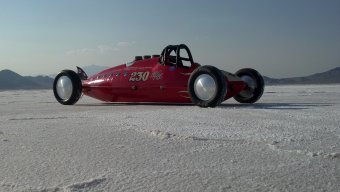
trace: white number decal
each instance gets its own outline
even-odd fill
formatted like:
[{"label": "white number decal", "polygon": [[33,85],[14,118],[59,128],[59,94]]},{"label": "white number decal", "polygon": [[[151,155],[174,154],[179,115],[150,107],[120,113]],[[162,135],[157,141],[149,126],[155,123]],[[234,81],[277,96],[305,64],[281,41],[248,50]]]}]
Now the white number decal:
[{"label": "white number decal", "polygon": [[142,75],[142,80],[145,81],[147,80],[149,76],[149,72],[144,72],[143,77]]},{"label": "white number decal", "polygon": [[147,80],[149,76],[149,72],[133,72],[130,77],[129,80],[130,81],[134,82],[135,81],[145,81]]}]

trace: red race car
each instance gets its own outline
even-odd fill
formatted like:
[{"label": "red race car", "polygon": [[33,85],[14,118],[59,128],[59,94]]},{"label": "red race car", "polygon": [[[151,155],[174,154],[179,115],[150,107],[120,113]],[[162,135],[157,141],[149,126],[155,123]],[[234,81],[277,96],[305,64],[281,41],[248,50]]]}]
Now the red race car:
[{"label": "red race car", "polygon": [[63,105],[73,105],[78,101],[82,94],[107,102],[130,103],[192,103],[201,107],[213,107],[217,106],[226,100],[232,97],[237,101],[241,103],[253,103],[260,99],[264,90],[264,81],[262,77],[256,70],[247,68],[239,70],[234,74],[224,71],[208,65],[202,66],[194,61],[189,49],[185,44],[179,45],[170,45],[164,48],[161,55],[145,56],[135,56],[135,61],[110,68],[90,77],[79,67],[77,73],[71,70],[64,70],[59,73],[54,80],[53,89],[56,100]]}]

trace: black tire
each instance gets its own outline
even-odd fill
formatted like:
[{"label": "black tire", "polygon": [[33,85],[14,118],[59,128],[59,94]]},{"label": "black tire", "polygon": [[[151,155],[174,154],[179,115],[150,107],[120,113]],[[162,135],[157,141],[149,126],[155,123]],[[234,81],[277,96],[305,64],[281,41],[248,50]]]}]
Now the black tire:
[{"label": "black tire", "polygon": [[[253,69],[249,68],[245,68],[236,72],[235,74],[242,79],[247,83],[247,88],[235,96],[234,95],[234,99],[240,103],[254,103],[260,99],[263,94],[265,85],[264,86],[264,81],[262,75],[257,71]],[[249,80],[252,82],[247,82],[247,79]]]},{"label": "black tire", "polygon": [[[77,73],[71,70],[63,70],[55,77],[53,85],[53,89],[54,95],[57,101],[62,104],[65,105],[72,105],[76,103],[80,98],[82,93],[82,85],[81,80],[77,74]],[[72,85],[72,89],[69,97],[65,98],[63,98],[58,94],[57,85],[58,81],[61,77],[65,78],[66,77],[70,80]]]},{"label": "black tire", "polygon": [[[189,93],[192,101],[195,105],[206,108],[207,107],[215,107],[222,103],[223,102],[226,95],[227,88],[226,85],[226,78],[224,74],[218,69],[216,67],[210,66],[206,65],[208,66],[202,66],[193,71],[189,79],[188,84]],[[197,78],[202,77],[200,76],[204,74],[205,74],[211,77],[214,81],[216,88],[215,94],[209,99],[200,99],[198,95],[196,94],[195,89],[195,83]]]}]

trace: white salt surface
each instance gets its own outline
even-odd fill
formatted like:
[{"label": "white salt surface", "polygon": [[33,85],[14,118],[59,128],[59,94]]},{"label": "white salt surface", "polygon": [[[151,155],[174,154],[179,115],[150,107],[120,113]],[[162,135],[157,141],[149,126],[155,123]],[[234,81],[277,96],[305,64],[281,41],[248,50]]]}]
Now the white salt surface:
[{"label": "white salt surface", "polygon": [[107,104],[85,97],[73,106],[63,106],[56,102],[51,91],[20,91],[0,92],[0,191],[50,192],[75,191],[251,191],[340,191],[340,85],[314,86],[267,86],[263,98],[256,104],[248,105],[236,103],[232,98],[219,107],[205,109],[194,106],[164,105],[133,105]]}]

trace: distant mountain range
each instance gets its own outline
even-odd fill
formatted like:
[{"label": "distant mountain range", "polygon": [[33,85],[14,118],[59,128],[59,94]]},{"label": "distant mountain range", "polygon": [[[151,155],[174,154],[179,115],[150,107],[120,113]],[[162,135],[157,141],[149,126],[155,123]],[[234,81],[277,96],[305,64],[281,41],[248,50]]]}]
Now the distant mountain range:
[{"label": "distant mountain range", "polygon": [[340,67],[338,67],[328,71],[307,76],[303,77],[299,77],[285,78],[277,79],[268,77],[264,77],[265,84],[268,85],[280,85],[299,84],[331,84],[340,83]]},{"label": "distant mountain range", "polygon": [[[34,77],[30,76],[22,76],[10,70],[5,69],[7,70],[4,70],[0,71],[0,90],[21,90],[42,89],[51,89],[53,88],[53,84],[54,78],[57,74],[53,74],[48,76],[38,76]],[[87,66],[83,67],[84,71],[90,76],[95,74],[105,69],[110,68],[105,66],[89,65],[91,66]]]},{"label": "distant mountain range", "polygon": [[[38,76],[34,77],[30,76],[22,76],[10,70],[2,70],[0,73],[0,90],[18,90],[23,89],[21,90],[40,89],[52,89],[54,79],[48,76]],[[309,76],[303,77],[298,77],[277,79],[264,76],[265,84],[268,85],[277,85],[300,84],[329,84],[340,83],[340,67],[338,67],[322,73],[317,73]],[[84,70],[89,76],[108,68],[110,67],[92,65],[90,66],[83,67]]]},{"label": "distant mountain range", "polygon": [[25,77],[18,74],[12,71],[8,70],[4,70],[0,71],[0,90],[6,90],[29,89],[52,89],[53,79],[47,76],[39,76],[35,77],[27,76]]}]

